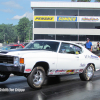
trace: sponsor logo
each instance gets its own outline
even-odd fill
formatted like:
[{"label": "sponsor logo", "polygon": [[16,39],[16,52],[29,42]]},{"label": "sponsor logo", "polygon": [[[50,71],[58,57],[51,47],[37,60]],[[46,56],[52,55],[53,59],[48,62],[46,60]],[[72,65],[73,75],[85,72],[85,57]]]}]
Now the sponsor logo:
[{"label": "sponsor logo", "polygon": [[66,74],[74,74],[75,72],[75,70],[68,70],[67,69]]},{"label": "sponsor logo", "polygon": [[95,56],[91,55],[91,58],[97,58],[99,57]]},{"label": "sponsor logo", "polygon": [[67,72],[64,70],[56,70],[55,73],[63,72]]},{"label": "sponsor logo", "polygon": [[55,73],[51,72],[48,74],[52,75]]},{"label": "sponsor logo", "polygon": [[54,70],[50,70],[49,73],[49,75],[51,75],[55,74],[55,71]]},{"label": "sponsor logo", "polygon": [[81,63],[80,66],[80,67],[84,67],[86,65]]},{"label": "sponsor logo", "polygon": [[57,75],[62,74],[72,74],[79,73],[83,72],[83,69],[75,69],[71,70],[50,70],[48,74],[51,75],[56,75],[59,74]]},{"label": "sponsor logo", "polygon": [[70,74],[75,74],[75,72],[71,72]]},{"label": "sponsor logo", "polygon": [[85,55],[85,58],[96,59],[98,60],[100,58],[98,56],[90,55]]},{"label": "sponsor logo", "polygon": [[80,16],[80,22],[100,22],[100,17],[89,17],[85,16],[87,17],[82,16],[81,18]]},{"label": "sponsor logo", "polygon": [[34,16],[34,21],[54,21],[54,16]]},{"label": "sponsor logo", "polygon": [[77,22],[77,17],[66,17],[68,16],[64,17],[59,16],[58,18],[57,16],[57,21],[61,21],[72,22]]},{"label": "sponsor logo", "polygon": [[65,72],[74,72],[76,70],[68,70]]},{"label": "sponsor logo", "polygon": [[80,19],[83,21],[99,21],[99,18],[89,18],[85,17],[85,18]]}]

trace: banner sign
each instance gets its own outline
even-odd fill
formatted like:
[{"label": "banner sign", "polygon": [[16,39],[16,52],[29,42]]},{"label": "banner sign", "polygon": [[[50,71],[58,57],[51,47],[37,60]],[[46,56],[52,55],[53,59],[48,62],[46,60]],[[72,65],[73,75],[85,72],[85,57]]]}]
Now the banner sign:
[{"label": "banner sign", "polygon": [[80,22],[100,22],[100,17],[80,17]]},{"label": "banner sign", "polygon": [[54,21],[55,17],[53,16],[34,16],[34,21]]},{"label": "banner sign", "polygon": [[57,21],[70,22],[77,22],[77,17],[71,16],[72,17],[68,16],[57,16]]}]

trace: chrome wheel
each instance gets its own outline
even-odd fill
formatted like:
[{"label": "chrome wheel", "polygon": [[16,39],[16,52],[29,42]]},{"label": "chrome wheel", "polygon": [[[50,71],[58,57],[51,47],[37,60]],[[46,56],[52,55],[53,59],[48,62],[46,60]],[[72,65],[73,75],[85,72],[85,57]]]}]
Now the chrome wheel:
[{"label": "chrome wheel", "polygon": [[91,78],[93,74],[93,69],[90,65],[87,69],[86,73],[88,78]]},{"label": "chrome wheel", "polygon": [[28,83],[31,88],[33,88],[37,89],[41,88],[43,83],[44,83],[45,77],[46,76],[44,68],[40,66],[36,66],[38,67],[35,67],[29,75],[28,74],[27,81]]},{"label": "chrome wheel", "polygon": [[33,76],[33,82],[35,85],[39,85],[42,84],[43,80],[43,73],[39,70],[37,70]]},{"label": "chrome wheel", "polygon": [[81,80],[84,81],[89,81],[93,78],[94,74],[95,69],[94,71],[95,66],[94,68],[93,64],[91,64],[87,65],[87,66],[82,73],[79,74]]}]

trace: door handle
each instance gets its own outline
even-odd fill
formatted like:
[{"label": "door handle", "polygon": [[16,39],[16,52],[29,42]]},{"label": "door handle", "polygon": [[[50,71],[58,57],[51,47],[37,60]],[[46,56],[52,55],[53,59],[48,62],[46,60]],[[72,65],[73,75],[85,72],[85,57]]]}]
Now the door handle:
[{"label": "door handle", "polygon": [[79,58],[79,56],[76,56],[76,58]]}]

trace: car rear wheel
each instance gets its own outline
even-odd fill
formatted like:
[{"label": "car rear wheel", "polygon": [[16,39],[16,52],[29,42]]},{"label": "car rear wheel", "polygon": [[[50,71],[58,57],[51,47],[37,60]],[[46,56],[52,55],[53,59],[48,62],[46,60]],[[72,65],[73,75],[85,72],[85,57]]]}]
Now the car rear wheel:
[{"label": "car rear wheel", "polygon": [[82,72],[84,73],[79,74],[81,80],[86,81],[88,81],[92,79],[94,75],[94,67],[91,63],[90,65],[88,65],[84,71]]},{"label": "car rear wheel", "polygon": [[1,82],[5,81],[9,78],[10,74],[4,74],[0,73],[0,82]]},{"label": "car rear wheel", "polygon": [[45,79],[45,71],[43,67],[39,66],[37,67],[35,67],[27,78],[27,81],[30,87],[32,88],[36,88],[37,89],[41,88],[43,83]]}]

